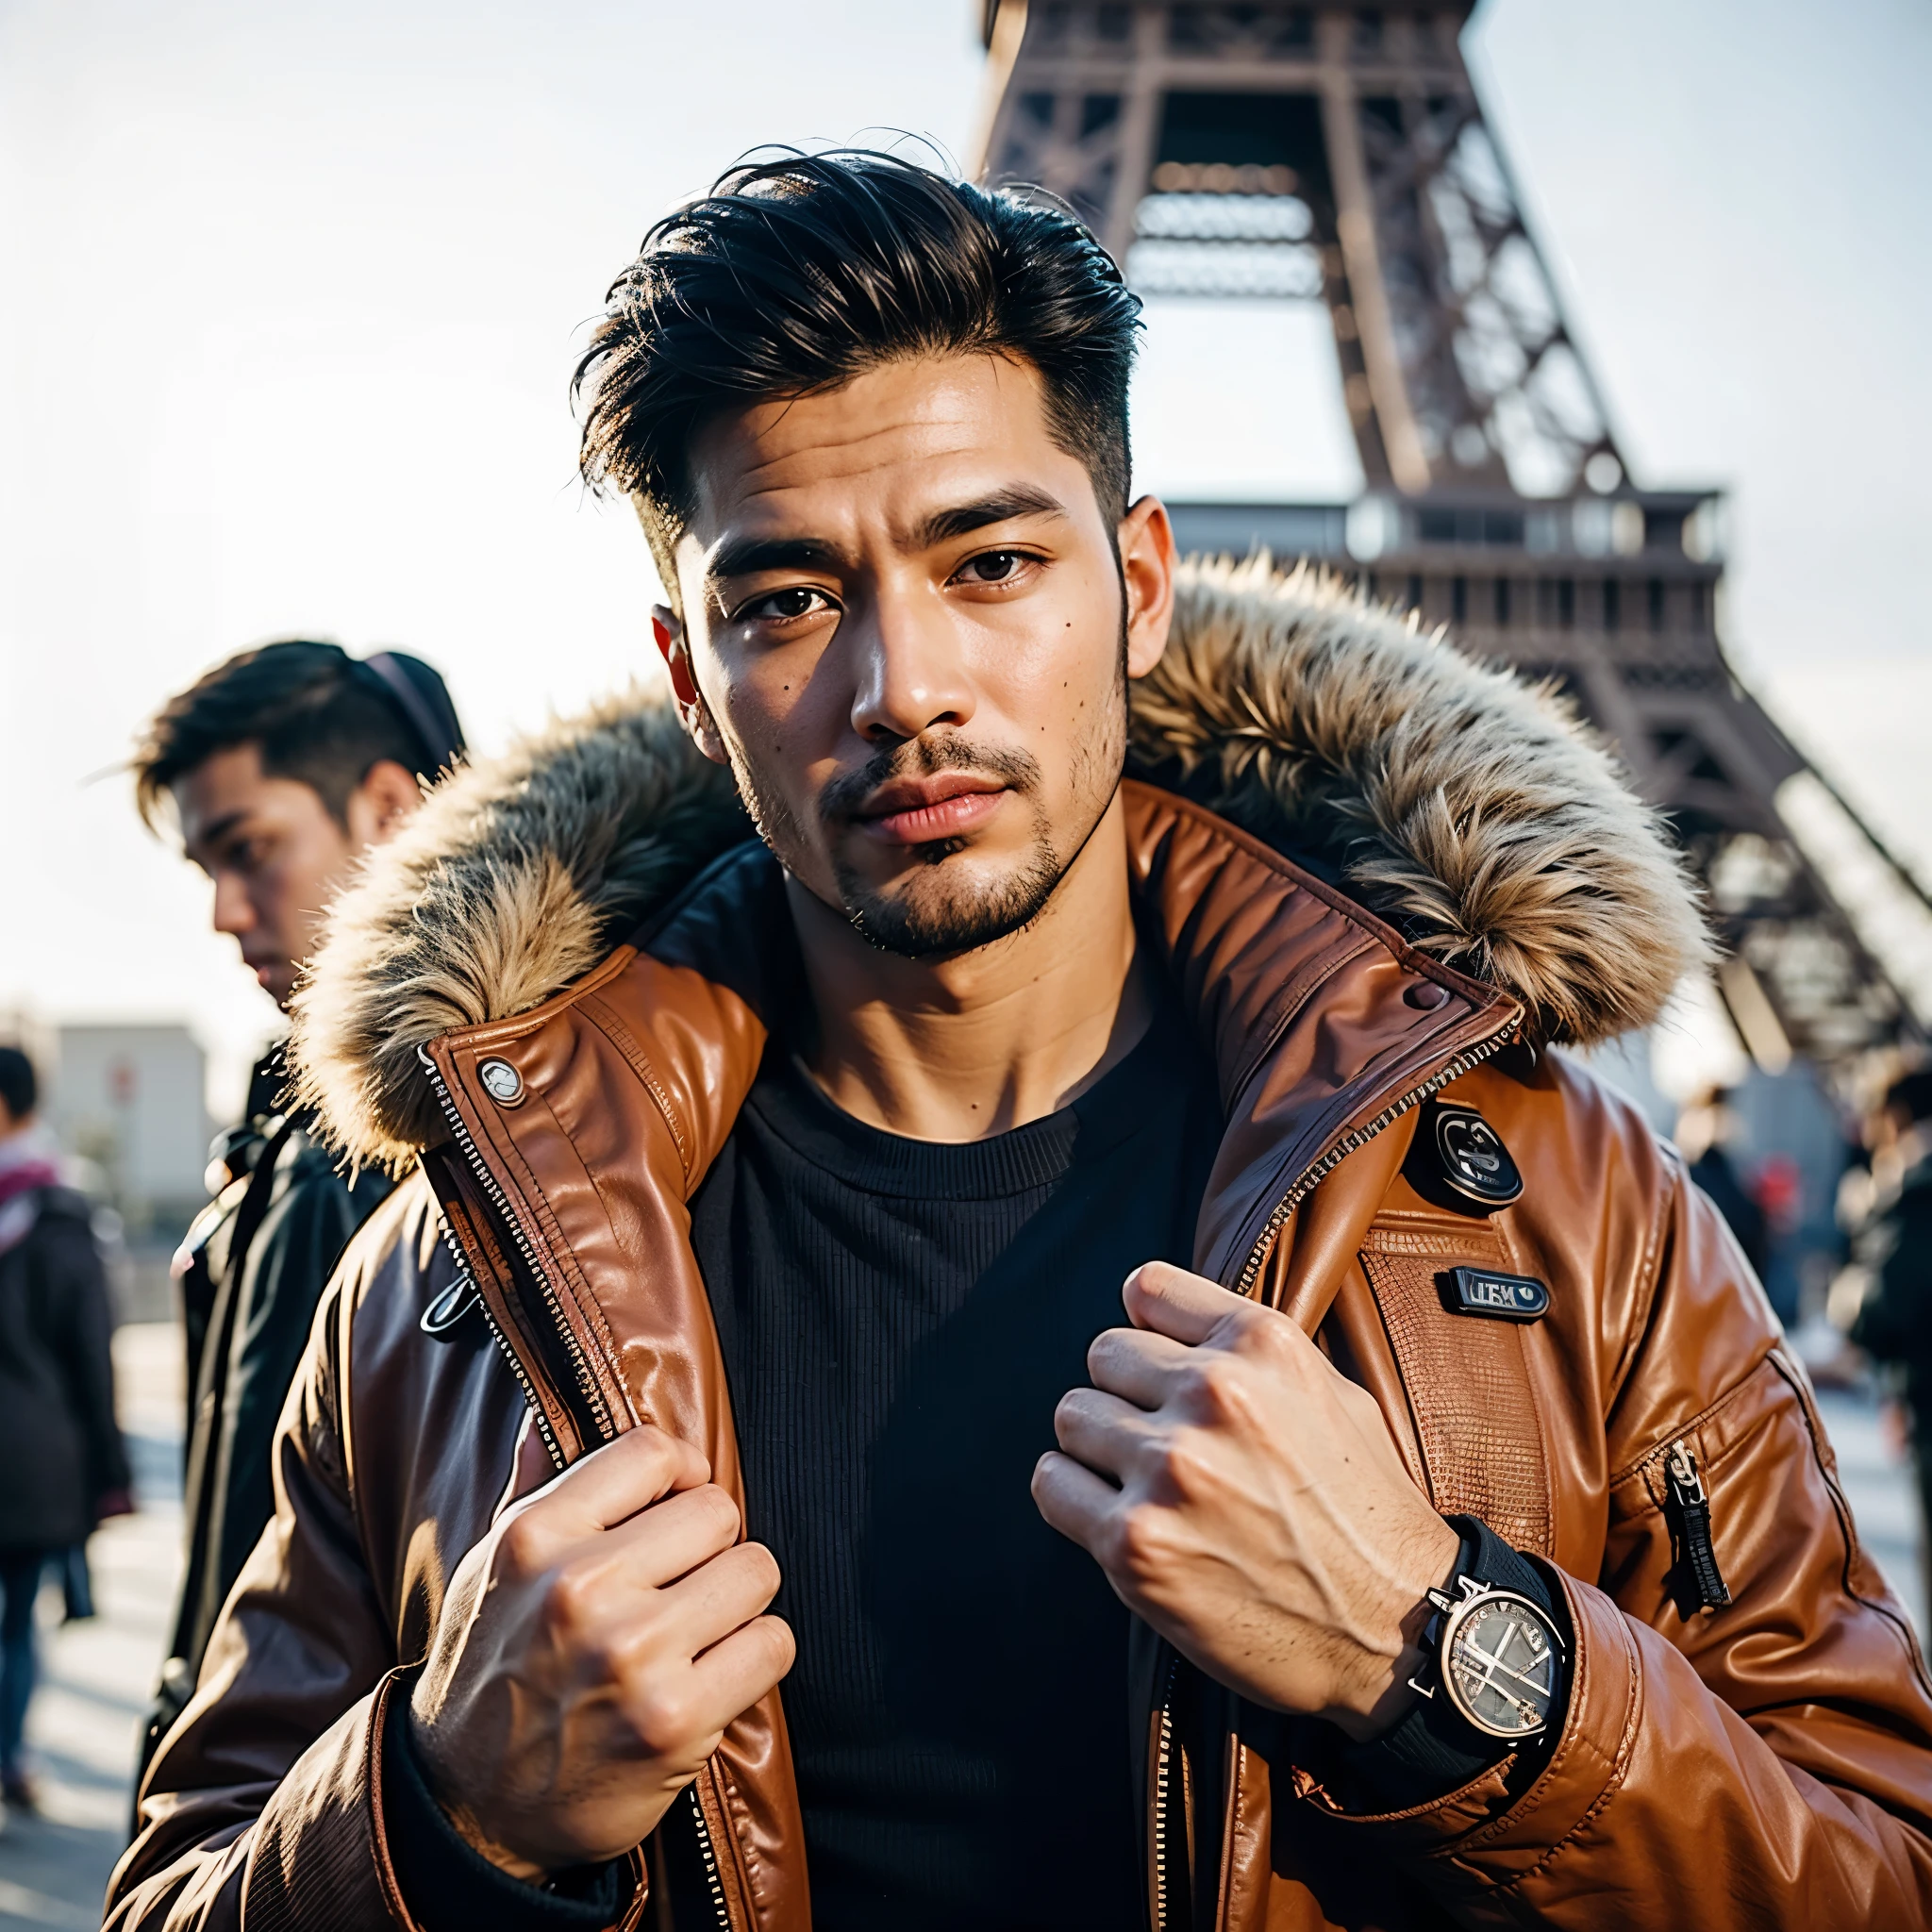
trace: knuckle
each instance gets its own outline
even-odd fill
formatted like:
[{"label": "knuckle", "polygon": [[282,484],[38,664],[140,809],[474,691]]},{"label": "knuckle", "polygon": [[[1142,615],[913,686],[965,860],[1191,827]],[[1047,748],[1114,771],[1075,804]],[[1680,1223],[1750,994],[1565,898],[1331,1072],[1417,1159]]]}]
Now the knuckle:
[{"label": "knuckle", "polygon": [[499,1533],[496,1551],[498,1567],[513,1578],[527,1578],[541,1573],[544,1566],[542,1546],[545,1540],[532,1510],[525,1510],[506,1520]]},{"label": "knuckle", "polygon": [[707,1484],[694,1493],[703,1498],[702,1506],[713,1533],[721,1545],[732,1541],[738,1535],[741,1524],[741,1513],[738,1506],[726,1491],[716,1484]]},{"label": "knuckle", "polygon": [[1193,1407],[1199,1413],[1212,1420],[1224,1420],[1240,1413],[1243,1406],[1244,1374],[1238,1358],[1225,1353],[1215,1353],[1205,1357],[1194,1365],[1192,1375]]},{"label": "knuckle", "polygon": [[741,1546],[740,1559],[747,1572],[747,1581],[764,1593],[767,1599],[775,1593],[782,1580],[781,1573],[775,1557],[766,1545],[753,1542]]},{"label": "knuckle", "polygon": [[1108,1567],[1134,1582],[1145,1582],[1160,1572],[1168,1553],[1169,1540],[1164,1513],[1143,1503],[1127,1507],[1118,1513],[1109,1541],[1111,1547]]},{"label": "knuckle", "polygon": [[760,1641],[768,1651],[770,1667],[774,1676],[780,1676],[789,1671],[796,1656],[796,1641],[789,1624],[780,1617],[769,1616],[760,1619],[757,1627]]},{"label": "knuckle", "polygon": [[1150,1474],[1156,1475],[1174,1499],[1183,1501],[1197,1497],[1206,1487],[1208,1474],[1206,1446],[1196,1432],[1183,1429],[1167,1434],[1155,1444]]},{"label": "knuckle", "polygon": [[544,1597],[546,1622],[558,1636],[573,1641],[573,1648],[582,1649],[581,1640],[589,1627],[597,1592],[591,1581],[575,1571],[567,1568],[557,1573],[549,1581]]},{"label": "knuckle", "polygon": [[656,1683],[645,1688],[632,1699],[631,1724],[640,1744],[652,1757],[675,1757],[688,1751],[695,1733],[696,1716],[692,1698],[688,1690]]}]

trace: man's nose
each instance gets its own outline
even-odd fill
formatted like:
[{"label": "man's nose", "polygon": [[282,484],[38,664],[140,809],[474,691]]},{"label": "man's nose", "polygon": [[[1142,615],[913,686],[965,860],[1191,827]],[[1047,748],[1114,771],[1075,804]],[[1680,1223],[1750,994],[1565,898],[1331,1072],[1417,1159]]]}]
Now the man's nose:
[{"label": "man's nose", "polygon": [[964,727],[975,710],[971,683],[958,631],[939,598],[916,591],[888,591],[871,600],[857,625],[841,626],[855,654],[852,724],[858,736],[869,741],[910,740],[936,726]]},{"label": "man's nose", "polygon": [[253,929],[258,922],[252,900],[244,884],[231,874],[224,872],[216,875],[212,923],[214,931],[240,939]]}]

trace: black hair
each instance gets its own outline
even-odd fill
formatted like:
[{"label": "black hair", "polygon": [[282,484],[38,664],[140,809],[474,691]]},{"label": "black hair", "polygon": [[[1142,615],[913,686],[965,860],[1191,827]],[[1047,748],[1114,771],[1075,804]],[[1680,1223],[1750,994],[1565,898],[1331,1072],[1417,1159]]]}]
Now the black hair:
[{"label": "black hair", "polygon": [[1896,1079],[1887,1091],[1883,1104],[1886,1110],[1901,1112],[1912,1125],[1932,1120],[1932,1069],[1920,1069],[1907,1074]]},{"label": "black hair", "polygon": [[634,498],[669,595],[677,597],[671,555],[692,508],[688,457],[692,436],[721,411],[836,389],[866,371],[900,358],[952,352],[1005,355],[1033,367],[1043,386],[1049,430],[1058,445],[1086,463],[1108,527],[1125,513],[1129,487],[1128,390],[1141,308],[1106,251],[1070,211],[1033,190],[987,191],[891,155],[858,149],[808,155],[790,150],[733,165],[703,197],[659,220],[607,296],[606,312],[574,377],[573,397],[591,388],[579,458],[587,482],[613,485]]},{"label": "black hair", "polygon": [[310,785],[338,824],[345,824],[348,798],[377,762],[390,758],[421,776],[431,776],[456,762],[464,749],[460,726],[442,679],[430,666],[403,653],[386,652],[359,661],[333,643],[291,639],[244,651],[216,667],[166,704],[151,722],[134,758],[137,799],[144,822],[155,824],[163,793],[217,751],[251,742],[258,745],[263,772]]},{"label": "black hair", "polygon": [[26,1054],[14,1046],[0,1046],[0,1101],[16,1123],[34,1113],[39,1096],[39,1085],[34,1065]]}]

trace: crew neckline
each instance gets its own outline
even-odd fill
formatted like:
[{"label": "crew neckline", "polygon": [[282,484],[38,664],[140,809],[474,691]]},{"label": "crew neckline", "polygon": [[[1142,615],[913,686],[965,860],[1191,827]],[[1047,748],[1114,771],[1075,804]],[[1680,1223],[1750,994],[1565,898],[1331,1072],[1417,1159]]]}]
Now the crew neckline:
[{"label": "crew neckline", "polygon": [[1145,1126],[1155,1108],[1175,1102],[1175,1082],[1186,1077],[1187,1041],[1170,998],[1159,997],[1143,1038],[1091,1088],[1066,1107],[1034,1122],[972,1141],[935,1141],[899,1135],[858,1120],[826,1096],[788,1043],[774,1036],[746,1106],[772,1134],[810,1163],[865,1192],[900,1197],[962,1200],[1008,1197],[1056,1183],[1077,1165],[1100,1156]]}]

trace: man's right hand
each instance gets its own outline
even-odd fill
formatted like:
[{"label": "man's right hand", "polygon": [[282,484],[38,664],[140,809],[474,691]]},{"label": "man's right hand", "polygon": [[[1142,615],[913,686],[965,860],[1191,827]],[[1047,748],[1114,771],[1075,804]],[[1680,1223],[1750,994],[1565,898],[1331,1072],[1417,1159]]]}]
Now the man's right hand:
[{"label": "man's right hand", "polygon": [[594,1452],[506,1513],[455,1571],[427,1659],[411,1693],[412,1740],[432,1790],[462,1837],[494,1863],[523,1879],[622,1856],[645,1839],[716,1747],[726,1725],[777,1685],[796,1654],[790,1626],[765,1612],[780,1583],[776,1561],[761,1544],[738,1543],[739,1511],[696,1449],[645,1424]]}]

